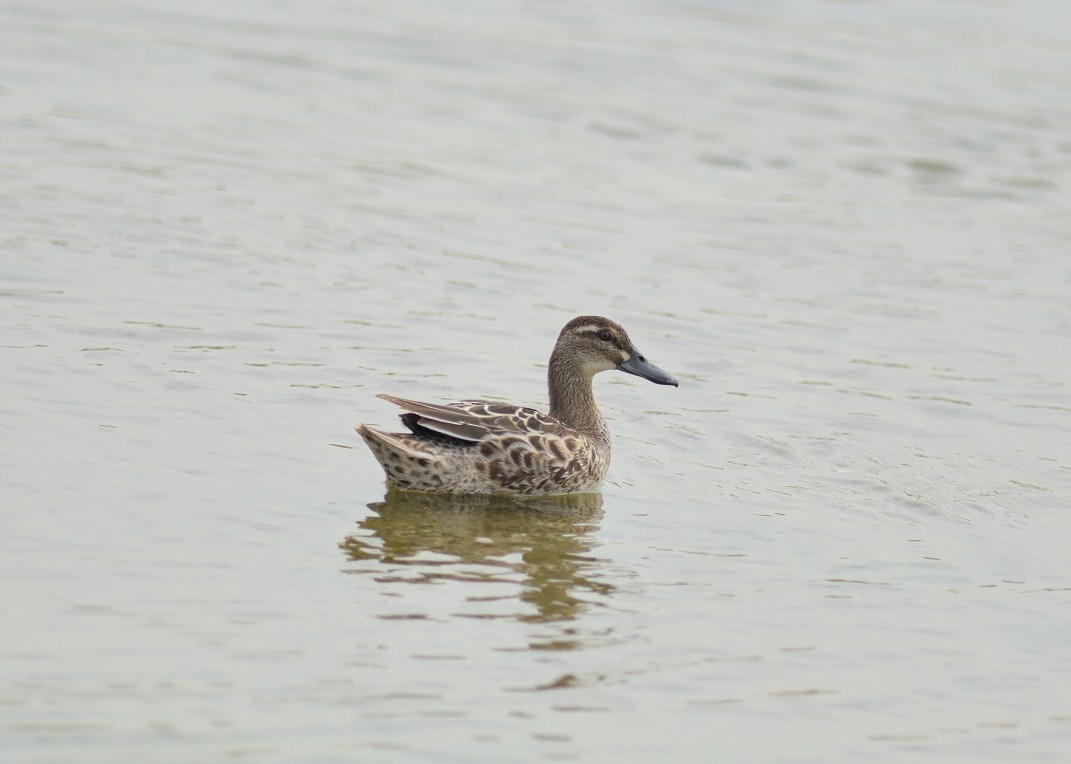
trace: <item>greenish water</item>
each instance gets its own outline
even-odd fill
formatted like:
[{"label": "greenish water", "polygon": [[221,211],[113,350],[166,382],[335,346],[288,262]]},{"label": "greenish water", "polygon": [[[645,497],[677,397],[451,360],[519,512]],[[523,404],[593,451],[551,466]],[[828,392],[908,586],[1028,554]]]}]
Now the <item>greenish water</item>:
[{"label": "greenish water", "polygon": [[[0,652],[0,746],[13,761],[687,761],[1062,762],[1071,750],[1071,560],[1071,462],[1069,197],[1071,51],[1067,10],[1059,3],[538,3],[60,3],[47,0],[0,10],[0,281],[0,445],[0,601],[8,615]],[[373,395],[386,392],[422,400],[498,397],[545,408],[545,363],[560,326],[576,314],[607,314],[682,385],[674,390],[615,373],[598,377],[595,392],[614,436],[614,461],[603,494],[525,503],[386,494],[379,467],[352,430],[357,421],[390,425],[396,411]]]}]

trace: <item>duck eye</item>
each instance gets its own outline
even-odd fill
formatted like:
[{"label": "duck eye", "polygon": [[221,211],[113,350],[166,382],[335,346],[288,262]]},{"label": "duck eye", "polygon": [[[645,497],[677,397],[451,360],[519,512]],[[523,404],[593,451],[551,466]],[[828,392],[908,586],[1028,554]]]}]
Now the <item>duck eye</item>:
[{"label": "duck eye", "polygon": [[603,329],[598,333],[598,337],[602,340],[608,342],[612,340],[612,335],[610,331]]}]

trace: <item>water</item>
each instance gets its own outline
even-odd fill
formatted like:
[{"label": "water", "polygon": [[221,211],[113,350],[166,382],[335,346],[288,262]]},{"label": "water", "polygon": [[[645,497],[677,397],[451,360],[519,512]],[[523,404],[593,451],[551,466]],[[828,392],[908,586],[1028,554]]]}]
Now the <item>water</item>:
[{"label": "water", "polygon": [[[1069,286],[1071,24],[1064,3],[675,2],[671,3],[59,3],[7,4],[0,27],[0,232],[3,286],[0,598],[7,616],[0,654],[0,743],[18,762],[209,761],[1065,761],[1071,754]],[[379,469],[351,429],[357,421],[388,424],[395,413],[375,392],[429,399],[493,396],[544,407],[545,358],[562,323],[581,312],[617,318],[651,360],[682,380],[678,390],[606,373],[596,391],[615,437],[615,459],[603,495],[515,504],[386,495]]]}]

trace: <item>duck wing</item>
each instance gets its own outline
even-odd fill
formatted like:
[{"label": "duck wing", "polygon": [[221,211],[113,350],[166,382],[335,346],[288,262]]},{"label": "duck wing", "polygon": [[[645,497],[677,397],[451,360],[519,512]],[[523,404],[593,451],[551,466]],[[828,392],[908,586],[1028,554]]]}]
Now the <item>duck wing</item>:
[{"label": "duck wing", "polygon": [[475,400],[444,404],[413,401],[386,394],[378,394],[379,398],[386,400],[404,409],[406,413],[400,416],[408,428],[418,434],[420,428],[473,443],[490,436],[510,434],[530,434],[535,433],[564,434],[562,424],[535,409],[497,402]]}]

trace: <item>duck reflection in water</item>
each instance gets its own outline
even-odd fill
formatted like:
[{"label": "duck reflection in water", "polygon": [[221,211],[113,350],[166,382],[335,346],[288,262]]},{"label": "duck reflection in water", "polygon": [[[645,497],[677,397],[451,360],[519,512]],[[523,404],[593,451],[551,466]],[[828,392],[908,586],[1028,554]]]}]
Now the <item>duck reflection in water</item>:
[{"label": "duck reflection in water", "polygon": [[[592,535],[602,515],[601,494],[577,494],[523,499],[497,496],[435,494],[389,489],[383,501],[367,505],[376,513],[359,522],[361,533],[349,536],[339,545],[357,565],[346,572],[373,574],[378,581],[392,583],[443,583],[447,581],[520,584],[520,593],[492,598],[497,600],[516,599],[535,608],[507,616],[530,622],[570,621],[588,604],[612,593],[614,587],[591,578],[601,566],[590,554],[597,544]],[[598,595],[585,600],[584,594]]]}]

